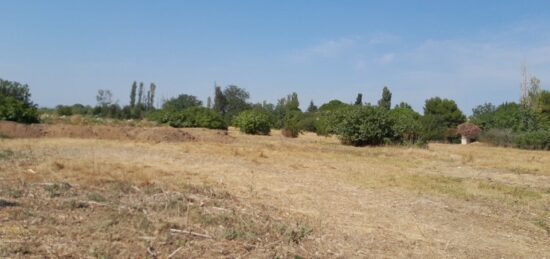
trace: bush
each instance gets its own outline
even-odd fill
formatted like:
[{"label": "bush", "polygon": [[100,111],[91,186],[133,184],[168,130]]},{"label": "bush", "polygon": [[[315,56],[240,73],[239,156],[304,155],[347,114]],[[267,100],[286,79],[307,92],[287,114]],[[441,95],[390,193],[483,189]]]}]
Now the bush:
[{"label": "bush", "polygon": [[393,127],[394,123],[393,119],[390,117],[387,110],[381,108],[369,106],[364,106],[362,107],[352,107],[338,111],[343,114],[341,114],[341,122],[335,127],[335,131],[343,144],[358,146],[373,145],[379,145],[391,142],[394,136]]},{"label": "bush", "polygon": [[402,143],[406,143],[413,144],[420,140],[422,126],[420,122],[420,115],[409,107],[397,107],[390,111],[390,115],[392,116],[394,123],[392,129],[395,135],[395,140],[396,140]]},{"label": "bush", "polygon": [[38,110],[33,106],[28,106],[23,102],[9,96],[5,96],[0,94],[0,120],[5,120],[18,122],[23,123],[35,123],[39,122],[38,115]]},{"label": "bush", "polygon": [[546,130],[540,130],[536,131],[518,134],[514,141],[516,146],[520,148],[531,149],[535,149],[550,150],[550,131]]},{"label": "bush", "polygon": [[34,123],[39,122],[38,115],[38,111],[35,104],[32,103],[30,96],[31,96],[28,85],[24,85],[19,83],[0,79],[0,120],[6,120],[24,123]]},{"label": "bush", "polygon": [[343,101],[337,100],[332,100],[327,103],[324,104],[319,107],[319,111],[334,111],[347,108],[351,105],[341,102]]},{"label": "bush", "polygon": [[283,136],[287,137],[296,138],[300,134],[301,130],[300,126],[300,122],[302,118],[302,113],[298,111],[289,111],[285,116],[283,120],[283,125],[282,132]]},{"label": "bush", "polygon": [[90,106],[85,106],[81,104],[75,104],[71,106],[71,109],[73,114],[84,115],[91,115],[93,110],[94,109]]},{"label": "bush", "polygon": [[24,107],[36,107],[33,103],[30,98],[31,96],[30,91],[28,85],[17,82],[0,79],[0,95],[12,98],[18,102],[22,103]]},{"label": "bush", "polygon": [[487,130],[495,125],[495,120],[494,116],[496,109],[496,108],[493,104],[489,103],[486,103],[482,105],[479,105],[472,110],[473,113],[470,119],[471,122],[477,125],[483,130]]},{"label": "bush", "polygon": [[299,122],[299,128],[304,131],[312,132],[316,132],[317,131],[316,128],[317,113],[313,113],[307,112],[308,113],[303,113],[302,116],[301,120]]},{"label": "bush", "polygon": [[453,100],[438,98],[440,97],[437,97],[426,100],[424,108],[424,115],[421,120],[423,129],[423,133],[422,134],[426,140],[438,140],[457,141],[460,139],[448,129],[455,129],[460,124],[464,122],[466,118]]},{"label": "bush", "polygon": [[61,116],[69,116],[73,115],[73,112],[71,107],[69,106],[60,105],[56,107],[56,113]]},{"label": "bush", "polygon": [[194,96],[185,94],[182,94],[178,96],[165,101],[163,105],[162,104],[162,109],[167,110],[180,111],[188,108],[200,106],[202,105],[202,102],[199,100]]},{"label": "bush", "polygon": [[146,114],[148,119],[156,122],[169,124],[171,126],[176,128],[191,127],[196,127],[214,129],[227,129],[227,125],[221,116],[217,113],[209,109],[202,107],[192,107],[179,111],[163,110],[153,111]]},{"label": "bush", "polygon": [[490,130],[483,132],[480,137],[480,141],[493,144],[494,145],[508,147],[514,147],[526,149],[533,149],[550,150],[550,130],[540,130],[528,132],[519,133],[515,133],[512,129],[490,129]]},{"label": "bush", "polygon": [[515,103],[505,103],[498,106],[495,110],[484,115],[485,124],[484,129],[490,128],[511,129],[515,132],[528,132],[543,129],[548,129],[550,125],[547,119],[541,114],[531,109],[527,108]]},{"label": "bush", "polygon": [[317,116],[315,122],[315,131],[317,135],[322,136],[328,136],[337,134],[337,127],[344,119],[346,114],[346,110],[351,108],[355,106],[349,106],[344,108],[334,110],[324,111],[320,111]]},{"label": "bush", "polygon": [[511,147],[514,146],[516,135],[511,129],[490,129],[488,130],[483,132],[480,137],[480,141],[483,142],[490,143],[494,145],[507,147]]},{"label": "bush", "polygon": [[241,132],[248,134],[267,135],[270,133],[271,125],[269,116],[267,114],[254,110],[247,110],[238,114],[233,120],[233,125],[239,128]]}]

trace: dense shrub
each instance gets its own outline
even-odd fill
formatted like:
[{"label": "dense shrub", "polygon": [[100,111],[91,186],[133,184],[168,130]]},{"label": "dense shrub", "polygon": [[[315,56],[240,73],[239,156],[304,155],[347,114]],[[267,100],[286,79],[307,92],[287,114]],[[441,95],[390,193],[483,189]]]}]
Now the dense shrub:
[{"label": "dense shrub", "polygon": [[163,105],[162,104],[162,109],[167,110],[179,111],[192,107],[201,106],[202,104],[203,103],[194,96],[185,94],[182,94],[178,96],[165,101]]},{"label": "dense shrub", "polygon": [[0,79],[0,95],[10,97],[23,104],[24,107],[36,107],[33,103],[30,98],[31,96],[30,91],[28,85],[19,83],[20,82],[11,81]]},{"label": "dense shrub", "polygon": [[409,107],[402,106],[404,107],[397,107],[390,111],[390,115],[394,122],[392,129],[395,135],[395,140],[396,140],[402,143],[408,143],[412,144],[417,142],[417,141],[421,140],[421,134],[422,126],[420,122],[420,115]]},{"label": "dense shrub", "polygon": [[91,115],[92,113],[93,108],[91,106],[79,104],[75,104],[71,106],[71,109],[73,114],[84,115]]},{"label": "dense shrub", "polygon": [[516,146],[520,148],[531,149],[535,149],[550,150],[550,131],[546,130],[541,130],[537,131],[529,132],[518,134],[514,142]]},{"label": "dense shrub", "polygon": [[526,106],[511,102],[512,103],[504,103],[496,107],[491,104],[480,105],[473,110],[473,115],[470,120],[481,124],[484,131],[480,136],[480,141],[502,146],[510,146],[529,149],[548,149],[548,136],[550,129],[550,125],[549,118],[544,114],[543,109],[536,109],[544,106],[542,101],[536,108],[530,108]]},{"label": "dense shrub", "polygon": [[121,119],[123,118],[122,113],[122,108],[117,104],[109,104],[107,105],[97,106],[92,109],[92,114],[95,116],[106,118]]},{"label": "dense shrub", "polygon": [[33,123],[38,122],[38,111],[35,104],[32,103],[30,96],[31,96],[28,85],[24,85],[19,83],[0,79],[0,120],[7,120],[25,123]]},{"label": "dense shrub", "polygon": [[302,130],[300,126],[300,122],[302,118],[303,117],[301,112],[297,111],[289,111],[291,112],[287,112],[283,120],[283,125],[282,132],[283,136],[288,137],[297,138],[300,133]]},{"label": "dense shrub", "polygon": [[298,126],[301,130],[311,132],[316,132],[316,125],[317,117],[318,119],[317,113],[313,112],[305,112],[307,113],[303,113],[301,118],[299,122],[297,123],[299,124]]},{"label": "dense shrub", "polygon": [[209,109],[202,107],[192,107],[180,111],[164,110],[152,111],[147,114],[147,118],[150,120],[168,124],[173,127],[179,128],[186,127],[195,127],[215,129],[227,129],[227,125],[221,116],[217,113]]},{"label": "dense shrub", "polygon": [[480,105],[472,109],[473,114],[470,117],[470,121],[475,124],[479,126],[482,130],[486,130],[492,128],[494,125],[494,114],[496,110],[496,108],[493,104],[489,103],[484,103],[486,104]]},{"label": "dense shrub", "polygon": [[540,130],[528,132],[523,132],[517,133],[510,129],[491,129],[487,131],[482,133],[480,139],[483,142],[485,142],[500,146],[509,147],[515,147],[527,149],[535,149],[550,150],[550,131],[546,130]]},{"label": "dense shrub", "polygon": [[547,127],[547,123],[541,115],[530,109],[515,103],[506,103],[499,106],[495,111],[493,117],[494,122],[491,128],[508,128],[512,129],[516,132],[524,132],[536,130]]},{"label": "dense shrub", "polygon": [[458,141],[459,137],[448,129],[454,129],[461,123],[465,122],[466,118],[453,100],[438,98],[440,97],[437,97],[426,100],[424,108],[424,115],[422,118],[423,136],[428,140],[444,140],[452,142]]},{"label": "dense shrub", "polygon": [[9,96],[5,96],[0,94],[0,120],[5,120],[18,122],[25,123],[38,123],[38,113],[37,109],[33,106],[27,106],[24,102],[17,100],[14,98]]},{"label": "dense shrub", "polygon": [[72,107],[68,106],[60,105],[56,107],[56,113],[61,116],[69,116],[73,115]]},{"label": "dense shrub", "polygon": [[[92,115],[94,110],[95,109],[90,106],[85,106],[81,104],[76,104],[72,105],[57,105],[54,112],[61,116],[80,115]],[[101,114],[101,111],[97,112]]]},{"label": "dense shrub", "polygon": [[243,132],[247,134],[268,135],[270,132],[271,127],[270,118],[267,114],[254,110],[247,110],[238,114],[233,120],[233,125],[239,128],[241,132]]},{"label": "dense shrub", "polygon": [[484,131],[480,136],[480,141],[490,143],[499,146],[510,147],[514,146],[516,135],[511,129],[491,129]]},{"label": "dense shrub", "polygon": [[387,110],[381,108],[369,106],[354,106],[340,110],[341,116],[338,116],[341,120],[336,126],[334,130],[343,144],[357,146],[374,145],[378,145],[391,142],[394,135],[393,129],[394,122]]},{"label": "dense shrub", "polygon": [[324,104],[319,107],[319,111],[334,111],[349,107],[351,105],[341,102],[343,101],[337,100],[332,100],[327,103]]},{"label": "dense shrub", "polygon": [[[335,135],[337,132],[337,126],[342,122],[344,118],[345,112],[343,112],[344,109],[337,109],[339,110],[327,111],[322,111],[318,112],[318,115],[315,121],[315,131],[317,135],[322,136],[326,136]],[[346,107],[347,110],[350,107]]]}]

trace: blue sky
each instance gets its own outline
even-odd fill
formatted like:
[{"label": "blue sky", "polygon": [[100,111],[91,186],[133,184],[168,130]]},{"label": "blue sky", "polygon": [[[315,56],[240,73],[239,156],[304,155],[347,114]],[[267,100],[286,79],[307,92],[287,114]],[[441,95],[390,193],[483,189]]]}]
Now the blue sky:
[{"label": "blue sky", "polygon": [[393,93],[393,102],[407,101],[420,112],[425,99],[436,96],[454,99],[465,113],[470,113],[473,106],[486,102],[499,103],[518,100],[521,64],[527,63],[530,72],[540,78],[544,89],[550,80],[550,1],[295,1],[219,1],[0,1],[0,78],[22,82],[30,85],[34,101],[43,106],[78,103],[95,104],[95,95],[98,89],[111,89],[120,104],[127,104],[131,81],[155,82],[158,87],[157,94],[160,100],[182,93],[195,95],[204,100],[213,93],[214,80],[223,86],[233,83],[251,92],[251,101],[258,102],[265,100],[272,102],[294,91],[298,92],[303,108],[313,99],[318,105],[334,98],[352,103],[357,93],[363,93],[365,101],[374,103],[379,99],[382,87],[387,85]]}]

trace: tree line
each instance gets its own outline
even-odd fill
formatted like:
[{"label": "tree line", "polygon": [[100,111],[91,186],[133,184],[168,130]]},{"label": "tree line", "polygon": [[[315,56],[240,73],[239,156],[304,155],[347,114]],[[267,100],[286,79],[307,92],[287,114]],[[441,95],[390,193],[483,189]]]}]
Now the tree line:
[{"label": "tree line", "polygon": [[99,89],[96,96],[96,105],[92,106],[79,104],[69,105],[60,105],[56,106],[55,111],[58,115],[64,116],[79,115],[84,115],[116,119],[143,119],[147,112],[155,110],[156,85],[150,82],[148,90],[142,81],[138,84],[135,80],[130,87],[130,102],[126,105],[120,105],[109,89]]},{"label": "tree line", "polygon": [[[113,98],[111,91],[106,89],[99,90],[96,97],[97,104],[93,107],[79,104],[68,106],[57,106],[55,112],[61,115],[79,114],[89,116],[119,119],[145,119],[167,124],[174,127],[200,127],[216,129],[225,129],[229,126],[234,126],[249,134],[270,134],[271,129],[280,129],[283,135],[289,137],[298,137],[302,132],[309,131],[324,136],[335,135],[345,144],[359,146],[389,144],[422,144],[428,141],[459,142],[458,127],[466,122],[480,126],[482,133],[477,139],[498,145],[540,149],[550,149],[550,92],[542,89],[538,78],[531,76],[522,80],[521,93],[518,103],[510,102],[496,106],[490,103],[483,104],[474,108],[471,116],[467,118],[452,99],[434,97],[426,100],[421,115],[405,102],[392,106],[392,93],[388,87],[384,87],[377,104],[363,103],[363,93],[357,94],[354,102],[346,103],[339,100],[332,100],[318,106],[311,100],[305,111],[300,110],[300,101],[297,93],[291,93],[273,103],[266,102],[254,103],[250,102],[250,93],[245,89],[235,85],[222,86],[214,85],[213,97],[208,97],[205,104],[194,95],[182,94],[162,101],[160,106],[155,105],[156,84],[151,83],[147,90],[143,83],[133,82],[130,87],[128,104],[121,106]],[[0,108],[0,119],[31,123],[38,122],[38,113],[35,105],[30,100],[29,86],[14,82],[0,80],[0,97],[2,101]]]}]

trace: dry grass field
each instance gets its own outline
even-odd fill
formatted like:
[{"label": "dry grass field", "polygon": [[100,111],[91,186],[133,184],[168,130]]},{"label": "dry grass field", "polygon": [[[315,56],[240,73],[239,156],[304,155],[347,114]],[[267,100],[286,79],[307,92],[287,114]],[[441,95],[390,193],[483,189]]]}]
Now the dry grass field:
[{"label": "dry grass field", "polygon": [[217,131],[198,129],[184,129],[192,137],[180,142],[136,141],[130,139],[58,138],[0,138],[0,256],[11,258],[155,258],[388,258],[393,257],[452,258],[550,258],[550,153],[487,146],[482,144],[461,145],[431,144],[426,148],[390,147],[371,147],[359,148],[340,145],[336,139],[307,134],[295,139],[284,138],[275,130],[271,136],[248,136],[231,129],[227,135]]}]

